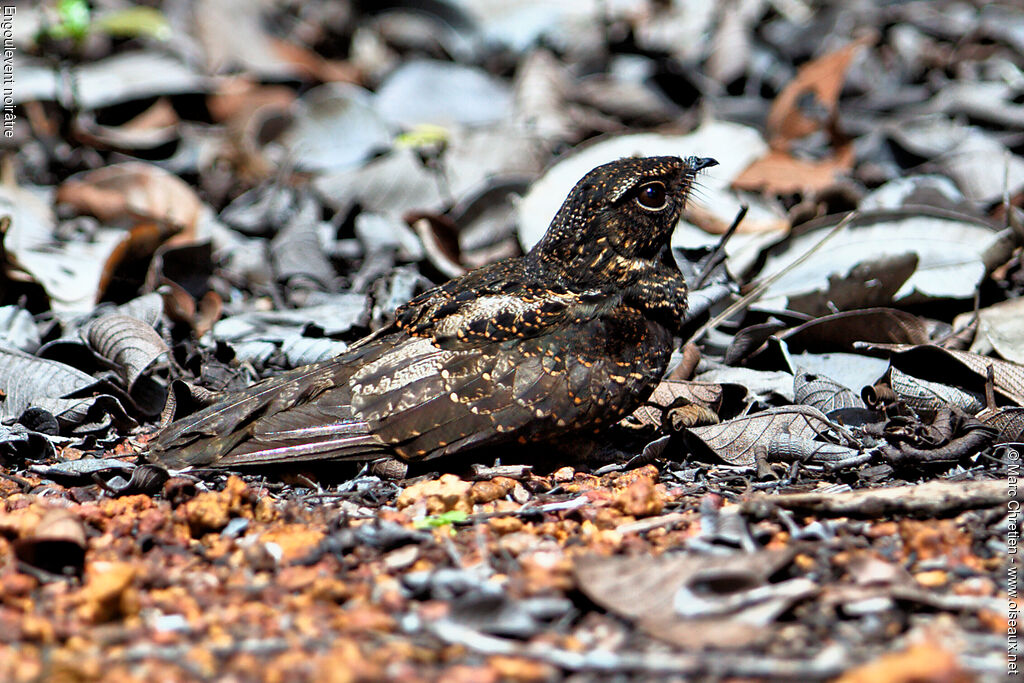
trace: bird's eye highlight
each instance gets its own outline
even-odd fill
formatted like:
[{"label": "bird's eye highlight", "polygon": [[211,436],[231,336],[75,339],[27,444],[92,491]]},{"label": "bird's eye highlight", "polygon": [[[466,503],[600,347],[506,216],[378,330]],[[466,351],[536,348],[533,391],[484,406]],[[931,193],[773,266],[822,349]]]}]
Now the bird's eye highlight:
[{"label": "bird's eye highlight", "polygon": [[636,201],[641,207],[647,210],[656,211],[664,209],[667,205],[667,191],[665,185],[660,182],[650,182],[641,186],[637,192]]}]

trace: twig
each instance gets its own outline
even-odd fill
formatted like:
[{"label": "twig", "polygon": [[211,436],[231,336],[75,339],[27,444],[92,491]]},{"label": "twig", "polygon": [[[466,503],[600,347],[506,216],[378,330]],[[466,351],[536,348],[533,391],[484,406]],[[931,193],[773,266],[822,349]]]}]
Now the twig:
[{"label": "twig", "polygon": [[694,290],[700,289],[717,266],[726,259],[725,248],[728,242],[734,234],[745,217],[749,208],[745,203],[741,207],[732,223],[727,230],[722,236],[717,245],[714,252],[710,256],[698,278],[691,288]]},{"label": "twig", "polygon": [[[918,485],[854,491],[843,493],[804,493],[777,495],[758,494],[742,503],[742,511],[755,517],[766,518],[779,508],[812,512],[819,515],[869,517],[874,518],[896,514],[910,514],[926,516],[948,515],[967,509],[987,508],[1005,505],[1008,497],[1008,485],[1006,479],[974,482],[952,482],[934,481]],[[1017,497],[1024,498],[1024,491]]]},{"label": "twig", "polygon": [[763,281],[753,290],[703,325],[691,336],[687,343],[694,343],[701,338],[709,331],[737,312],[747,307],[761,296],[769,287],[786,274],[807,260],[837,234],[847,227],[849,223],[859,216],[859,211],[853,211],[848,214],[818,242],[799,257],[795,261]]},{"label": "twig", "polygon": [[688,513],[675,512],[621,525],[616,528],[616,531],[621,534],[634,533],[643,533],[661,527],[673,526],[691,517]]},{"label": "twig", "polygon": [[532,475],[533,465],[513,465],[495,466],[491,467],[480,465],[472,465],[471,470],[470,479],[475,481],[488,480],[498,477],[506,477],[519,480],[527,478]]},{"label": "twig", "polygon": [[0,472],[0,479],[4,479],[12,482],[18,485],[22,490],[25,494],[33,488],[34,484],[26,479],[13,475],[2,472]]}]

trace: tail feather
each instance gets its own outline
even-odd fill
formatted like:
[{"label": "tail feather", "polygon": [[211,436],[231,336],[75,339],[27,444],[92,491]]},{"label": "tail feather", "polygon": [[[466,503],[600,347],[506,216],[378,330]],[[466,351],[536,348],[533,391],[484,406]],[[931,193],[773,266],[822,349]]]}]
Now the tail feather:
[{"label": "tail feather", "polygon": [[381,332],[370,336],[335,358],[292,370],[256,384],[244,391],[231,394],[219,402],[171,424],[150,443],[149,457],[154,461],[173,467],[196,466],[223,466],[331,459],[361,459],[373,457],[385,450],[380,439],[371,434],[368,425],[352,413],[349,380],[356,369],[393,346],[394,339]]},{"label": "tail feather", "polygon": [[[330,460],[364,460],[390,452],[380,440],[369,432],[362,434],[350,434],[312,440],[300,438],[290,442],[265,443],[260,440],[252,439],[244,442],[218,461],[218,466],[238,466],[263,465],[284,462],[308,462]],[[343,433],[353,425],[339,425]]]}]

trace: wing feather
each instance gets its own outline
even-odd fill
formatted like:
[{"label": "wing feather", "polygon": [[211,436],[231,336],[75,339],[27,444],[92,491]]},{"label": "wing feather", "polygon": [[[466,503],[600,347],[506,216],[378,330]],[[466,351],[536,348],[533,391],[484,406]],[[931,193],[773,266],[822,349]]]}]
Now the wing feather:
[{"label": "wing feather", "polygon": [[[662,372],[668,357],[641,357],[650,333],[669,334],[647,322],[639,311],[619,306],[621,298],[593,293],[528,291],[526,296],[510,296],[494,283],[507,279],[507,273],[495,271],[494,282],[484,282],[475,298],[445,285],[417,299],[398,312],[398,324],[388,332],[376,333],[337,358],[294,370],[257,384],[170,426],[153,441],[151,453],[171,467],[188,464],[228,466],[339,459],[364,459],[390,453],[413,459],[436,457],[469,448],[556,437],[607,416],[612,407],[632,410],[641,400],[649,376]],[[635,362],[651,368],[627,377],[618,369]],[[492,276],[472,274],[470,283]]]}]

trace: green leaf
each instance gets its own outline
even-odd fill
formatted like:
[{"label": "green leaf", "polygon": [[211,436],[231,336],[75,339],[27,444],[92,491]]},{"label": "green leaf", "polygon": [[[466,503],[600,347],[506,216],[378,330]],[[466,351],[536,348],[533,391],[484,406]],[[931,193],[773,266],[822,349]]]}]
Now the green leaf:
[{"label": "green leaf", "polygon": [[465,511],[453,510],[437,515],[433,515],[419,519],[414,521],[414,527],[418,529],[435,528],[446,526],[466,521],[468,519],[468,515]]},{"label": "green leaf", "polygon": [[163,13],[156,9],[143,6],[135,6],[117,10],[105,14],[96,19],[95,26],[114,37],[130,38],[139,37],[149,37],[159,40],[168,40],[172,33],[170,24]]}]

